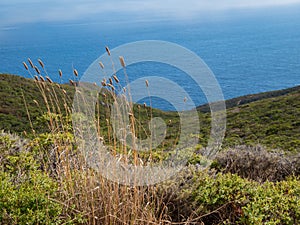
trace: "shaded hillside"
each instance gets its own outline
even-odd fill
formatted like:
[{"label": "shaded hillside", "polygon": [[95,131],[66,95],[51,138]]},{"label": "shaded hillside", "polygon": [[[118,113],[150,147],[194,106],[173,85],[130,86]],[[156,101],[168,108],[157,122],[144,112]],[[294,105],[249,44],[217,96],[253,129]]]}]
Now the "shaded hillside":
[{"label": "shaded hillside", "polygon": [[[31,79],[27,79],[19,76],[3,74],[0,74],[0,119],[1,123],[0,125],[0,129],[13,132],[20,133],[24,131],[30,131],[31,129],[27,111],[29,112],[32,123],[35,124],[37,123],[37,119],[45,113],[47,109],[44,103],[43,105],[44,100],[38,85]],[[66,92],[69,96],[74,96],[74,89],[69,85],[62,85],[62,87]],[[55,84],[51,84],[47,83],[48,87],[55,90],[59,93],[58,88]],[[64,97],[60,95],[59,98]],[[25,104],[28,108],[26,110]],[[36,102],[39,103],[37,106]]]}]

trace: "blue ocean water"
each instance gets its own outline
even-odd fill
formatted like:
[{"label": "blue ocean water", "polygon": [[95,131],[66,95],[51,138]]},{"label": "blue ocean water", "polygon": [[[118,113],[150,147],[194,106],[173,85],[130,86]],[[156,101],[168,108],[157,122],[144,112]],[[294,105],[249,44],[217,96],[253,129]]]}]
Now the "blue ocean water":
[{"label": "blue ocean water", "polygon": [[[197,19],[186,21],[173,21],[169,20],[153,21],[117,21],[113,22],[97,21],[83,21],[64,23],[52,23],[30,24],[13,27],[0,28],[0,72],[20,75],[26,77],[30,77],[26,72],[21,63],[29,57],[34,61],[40,58],[44,61],[49,76],[55,81],[60,82],[57,69],[62,69],[64,75],[62,82],[68,82],[68,78],[75,79],[71,68],[76,68],[81,75],[92,62],[105,52],[105,45],[112,49],[120,45],[135,41],[146,40],[161,40],[173,42],[191,50],[201,57],[214,73],[222,89],[225,99],[229,99],[238,96],[266,91],[275,90],[300,85],[300,10],[296,9],[288,10],[283,13],[278,10],[273,13],[262,11],[247,13],[240,12],[235,15],[203,20]],[[127,71],[131,80],[148,75],[162,76],[184,85],[196,105],[205,104],[207,100],[199,88],[181,71],[163,64],[154,63],[145,65],[135,66]],[[173,108],[162,100],[156,99],[152,106],[167,110]]]}]

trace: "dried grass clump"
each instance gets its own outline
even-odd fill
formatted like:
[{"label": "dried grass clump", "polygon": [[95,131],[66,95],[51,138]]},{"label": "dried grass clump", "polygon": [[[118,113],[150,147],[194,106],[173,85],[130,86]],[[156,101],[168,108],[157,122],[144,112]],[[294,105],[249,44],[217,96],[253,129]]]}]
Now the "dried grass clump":
[{"label": "dried grass clump", "polygon": [[[29,64],[23,63],[25,68],[36,80],[36,84],[43,98],[41,102],[35,101],[36,106],[45,105],[46,110],[39,123],[47,127],[50,132],[34,134],[33,138],[30,143],[36,158],[44,172],[55,181],[58,187],[57,196],[52,201],[59,203],[63,208],[61,215],[72,219],[77,218],[79,214],[82,219],[81,224],[134,224],[138,225],[143,224],[171,224],[171,218],[165,206],[169,200],[160,194],[164,191],[158,192],[159,186],[127,186],[112,182],[104,177],[101,173],[89,167],[84,155],[78,150],[78,145],[82,141],[80,135],[74,136],[72,125],[72,105],[73,101],[68,96],[62,86],[57,86],[52,81],[45,70],[40,70],[33,64],[34,69],[31,71]],[[107,146],[111,146],[110,150],[112,155],[116,156],[122,156],[125,163],[133,163],[137,166],[139,162],[136,149],[132,149],[117,140],[116,136],[112,132],[110,107],[110,102],[116,99],[115,90],[123,88],[115,72],[114,76],[104,78],[101,82],[103,88],[100,94],[98,92],[99,101],[96,106],[95,113],[96,120],[91,122],[97,126],[98,138],[106,143]],[[135,133],[136,119],[134,115],[132,100],[129,105],[130,132]],[[80,85],[78,78],[78,71],[73,69],[74,78],[69,80],[70,85],[76,87]],[[81,90],[76,90],[76,97],[83,98],[86,103],[85,96]],[[126,64],[123,57],[120,57],[120,62],[125,71]],[[58,70],[60,81],[63,74],[61,70]],[[38,66],[44,69],[44,65],[40,60]],[[128,76],[124,70],[126,80],[128,81]],[[130,90],[128,87],[128,95],[130,99]],[[107,53],[110,55],[110,50],[106,48]],[[91,124],[87,123],[87,127]]]},{"label": "dried grass clump", "polygon": [[213,165],[213,167],[217,168],[226,173],[228,172],[232,173],[237,174],[242,177],[261,182],[268,181],[278,181],[285,180],[288,176],[295,175],[299,175],[300,164],[299,159],[300,159],[300,155],[295,156],[291,157],[284,154],[280,152],[271,152],[263,147],[258,145],[259,146],[237,146],[224,151],[217,155],[216,161]]}]

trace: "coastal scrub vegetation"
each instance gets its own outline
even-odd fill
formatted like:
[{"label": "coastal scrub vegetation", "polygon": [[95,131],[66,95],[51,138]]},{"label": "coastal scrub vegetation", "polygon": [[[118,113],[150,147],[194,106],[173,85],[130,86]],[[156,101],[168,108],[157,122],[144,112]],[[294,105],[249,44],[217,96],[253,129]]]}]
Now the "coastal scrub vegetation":
[{"label": "coastal scrub vegetation", "polygon": [[[201,130],[200,134],[194,135],[199,143],[193,150],[193,156],[179,173],[165,182],[147,186],[129,186],[111,181],[98,171],[88,166],[85,156],[80,152],[81,139],[73,134],[72,114],[73,98],[81,95],[76,91],[78,72],[74,70],[75,79],[68,84],[56,84],[43,72],[44,64],[39,60],[39,68],[29,60],[29,66],[24,62],[25,69],[33,71],[34,79],[27,79],[16,76],[4,74],[0,74],[0,131],[0,224],[246,224],[300,224],[300,150],[300,123],[298,119],[300,115],[300,87],[277,92],[264,93],[259,95],[242,97],[225,102],[228,107],[227,132],[222,149],[210,166],[202,169],[203,158],[200,153],[206,147],[210,129],[210,115],[205,106],[198,108]],[[107,150],[122,162],[137,165],[148,165],[162,161],[172,153],[168,151],[177,143],[180,130],[180,120],[177,112],[165,112],[146,105],[132,105],[130,109],[131,130],[138,137],[144,139],[149,135],[148,122],[155,117],[160,117],[168,125],[163,143],[146,153],[138,153],[118,140],[112,132],[112,125],[109,105],[115,100],[114,87],[118,85],[118,77],[114,76],[103,81],[95,108],[96,114],[94,122],[101,142],[113,147]],[[124,59],[120,58],[121,66],[126,67]],[[145,89],[150,84],[146,82]],[[105,66],[100,64],[100,69]]]}]

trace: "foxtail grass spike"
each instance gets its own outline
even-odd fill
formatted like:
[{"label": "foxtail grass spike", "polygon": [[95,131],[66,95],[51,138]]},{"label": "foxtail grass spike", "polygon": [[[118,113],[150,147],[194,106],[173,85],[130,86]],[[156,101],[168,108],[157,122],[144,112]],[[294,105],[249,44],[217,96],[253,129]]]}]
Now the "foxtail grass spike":
[{"label": "foxtail grass spike", "polygon": [[73,72],[76,77],[78,77],[78,72],[75,68],[73,71]]},{"label": "foxtail grass spike", "polygon": [[104,64],[101,62],[99,62],[100,67],[103,69],[104,69]]},{"label": "foxtail grass spike", "polygon": [[27,71],[29,69],[26,63],[24,62],[23,61],[23,65]]},{"label": "foxtail grass spike", "polygon": [[53,81],[49,78],[51,77],[46,76],[46,78],[49,83],[53,83]]},{"label": "foxtail grass spike", "polygon": [[125,61],[123,56],[120,56],[119,59],[122,67],[125,68],[126,66]]},{"label": "foxtail grass spike", "polygon": [[117,84],[118,82],[119,84],[119,80],[116,75],[113,75],[113,77]]},{"label": "foxtail grass spike", "polygon": [[41,59],[38,59],[38,61],[41,67],[44,68],[44,64]]},{"label": "foxtail grass spike", "polygon": [[33,67],[34,69],[34,64],[32,62],[30,58],[27,59],[32,69]]},{"label": "foxtail grass spike", "polygon": [[105,48],[108,55],[110,56],[111,55],[110,50],[107,46]]},{"label": "foxtail grass spike", "polygon": [[109,86],[114,92],[115,89],[113,85],[109,84],[106,85]]},{"label": "foxtail grass spike", "polygon": [[37,74],[41,74],[39,69],[35,66],[34,67],[34,68],[37,73]]},{"label": "foxtail grass spike", "polygon": [[45,78],[44,80],[43,76],[39,75],[41,76],[39,76],[41,81],[44,82],[45,82]]}]

